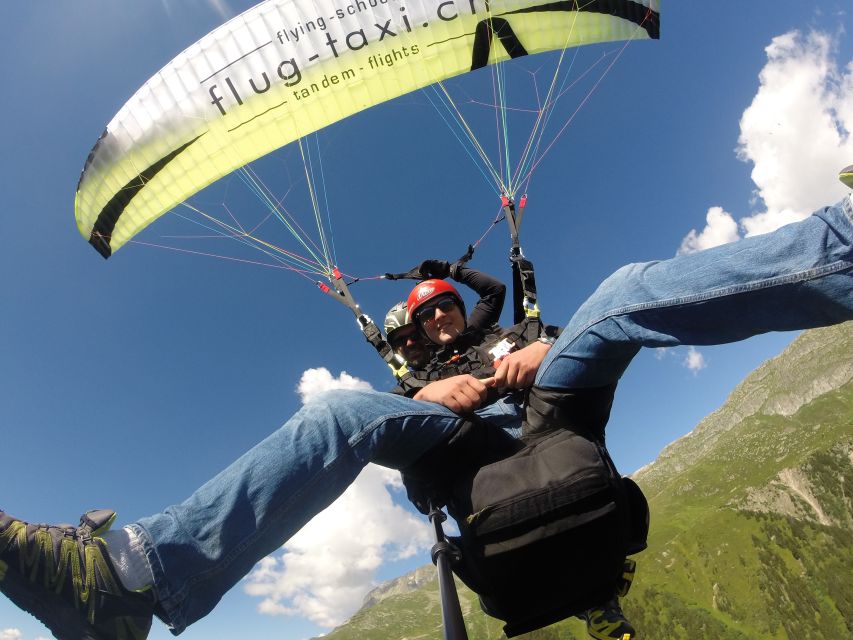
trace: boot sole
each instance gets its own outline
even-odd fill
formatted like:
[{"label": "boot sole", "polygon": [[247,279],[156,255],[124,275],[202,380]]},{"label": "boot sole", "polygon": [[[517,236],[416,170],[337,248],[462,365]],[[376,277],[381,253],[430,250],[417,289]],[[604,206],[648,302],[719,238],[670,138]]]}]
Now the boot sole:
[{"label": "boot sole", "polygon": [[3,566],[4,562],[0,560],[0,591],[8,597],[15,605],[33,616],[46,626],[58,640],[115,640],[96,631],[85,619],[81,613],[56,594],[45,591],[22,577],[15,571]]}]

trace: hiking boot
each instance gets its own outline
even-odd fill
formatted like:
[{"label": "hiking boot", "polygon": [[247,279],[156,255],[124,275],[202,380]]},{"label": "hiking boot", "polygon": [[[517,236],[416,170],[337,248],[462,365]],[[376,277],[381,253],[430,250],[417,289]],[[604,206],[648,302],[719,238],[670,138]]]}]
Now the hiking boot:
[{"label": "hiking boot", "polygon": [[853,189],[853,165],[851,165],[846,167],[839,172],[839,180],[846,186]]},{"label": "hiking boot", "polygon": [[115,519],[115,513],[108,510],[95,510],[82,515],[79,528],[65,524],[57,525],[29,524],[0,511],[0,589],[12,602],[44,623],[59,640],[145,640],[152,622],[154,599],[150,589],[143,593],[130,592],[123,587],[108,555],[105,543],[99,536],[107,530]]},{"label": "hiking boot", "polygon": [[622,573],[617,581],[617,589],[616,593],[618,597],[623,598],[626,596],[629,591],[635,576],[636,570],[636,562],[628,557],[624,560]]},{"label": "hiking boot", "polygon": [[599,640],[634,640],[636,637],[634,628],[626,619],[616,597],[600,606],[590,609],[577,616],[586,621],[588,635]]}]

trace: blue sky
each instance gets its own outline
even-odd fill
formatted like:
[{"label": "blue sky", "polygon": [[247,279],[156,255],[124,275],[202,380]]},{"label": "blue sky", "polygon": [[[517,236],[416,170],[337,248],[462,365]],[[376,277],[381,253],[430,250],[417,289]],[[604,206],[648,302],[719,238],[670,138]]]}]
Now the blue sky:
[{"label": "blue sky", "polygon": [[[233,0],[48,0],[1,5],[0,20],[13,27],[0,42],[3,213],[0,258],[0,423],[4,466],[0,508],[31,521],[72,521],[89,508],[109,506],[119,511],[119,522],[131,521],[181,499],[294,413],[304,395],[341,380],[387,390],[392,384],[386,368],[363,340],[347,310],[324,297],[309,281],[279,270],[131,245],[105,263],[75,230],[73,211],[74,191],[86,156],[107,122],[140,85],[181,50],[252,3]],[[535,173],[523,230],[523,246],[535,267],[545,321],[562,325],[598,282],[626,262],[663,258],[773,227],[838,199],[845,193],[833,174],[853,160],[853,44],[846,2],[802,2],[785,4],[725,2],[714,13],[682,3],[663,6],[661,42],[632,42],[588,99]],[[427,257],[455,258],[483,232],[497,211],[497,200],[421,92],[353,118],[319,137],[339,263],[345,271],[364,277],[407,268]],[[303,638],[318,634],[357,604],[368,585],[429,561],[425,525],[414,518],[391,476],[373,468],[337,510],[260,567],[253,577],[233,590],[212,615],[186,631],[184,638]],[[778,334],[722,347],[641,352],[622,381],[608,432],[610,449],[623,472],[635,471],[718,406],[747,373],[788,344],[795,334]],[[376,319],[407,292],[407,284],[365,280],[352,289],[366,311]],[[0,640],[33,640],[47,631],[0,598]],[[507,233],[501,227],[487,236],[472,265],[506,276]],[[281,195],[290,187],[298,210],[299,171],[285,151],[279,164],[263,165],[266,182]],[[222,201],[257,215],[232,178],[193,201],[214,208]],[[163,244],[166,233],[193,233],[164,219],[143,234],[144,241]],[[578,61],[578,73],[621,47],[611,44]],[[587,96],[590,85],[566,97],[563,122]],[[363,534],[364,546],[351,546],[353,527]],[[512,99],[530,99],[522,81]],[[150,637],[171,637],[161,624]],[[320,554],[321,543],[339,551]],[[370,560],[353,567],[352,557]]]}]

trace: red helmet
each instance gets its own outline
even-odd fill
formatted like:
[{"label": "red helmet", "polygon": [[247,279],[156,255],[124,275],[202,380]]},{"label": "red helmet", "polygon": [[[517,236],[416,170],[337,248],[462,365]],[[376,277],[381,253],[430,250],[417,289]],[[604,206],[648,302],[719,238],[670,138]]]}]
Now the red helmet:
[{"label": "red helmet", "polygon": [[465,311],[464,302],[456,288],[444,280],[436,279],[429,279],[421,282],[412,290],[407,299],[407,307],[411,318],[415,320],[417,311],[421,307],[427,302],[440,296],[452,296],[461,310],[463,318],[465,317]]}]

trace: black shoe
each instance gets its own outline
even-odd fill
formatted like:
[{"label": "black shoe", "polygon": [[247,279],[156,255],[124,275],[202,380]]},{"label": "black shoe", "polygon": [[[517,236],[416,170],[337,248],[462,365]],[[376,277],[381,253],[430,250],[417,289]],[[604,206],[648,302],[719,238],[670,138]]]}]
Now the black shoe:
[{"label": "black shoe", "polygon": [[108,529],[115,519],[115,513],[108,510],[89,511],[81,517],[80,526],[29,524],[0,511],[0,589],[11,601],[43,622],[59,640],[145,640],[152,624],[154,598],[150,592],[138,593],[128,591],[121,585],[100,535]]},{"label": "black shoe", "polygon": [[622,574],[617,582],[617,596],[621,598],[625,597],[629,591],[634,579],[636,571],[636,561],[629,558],[624,559]]},{"label": "black shoe", "polygon": [[627,621],[616,597],[599,607],[590,609],[577,617],[586,621],[588,635],[598,640],[634,640],[636,637],[634,627]]}]

